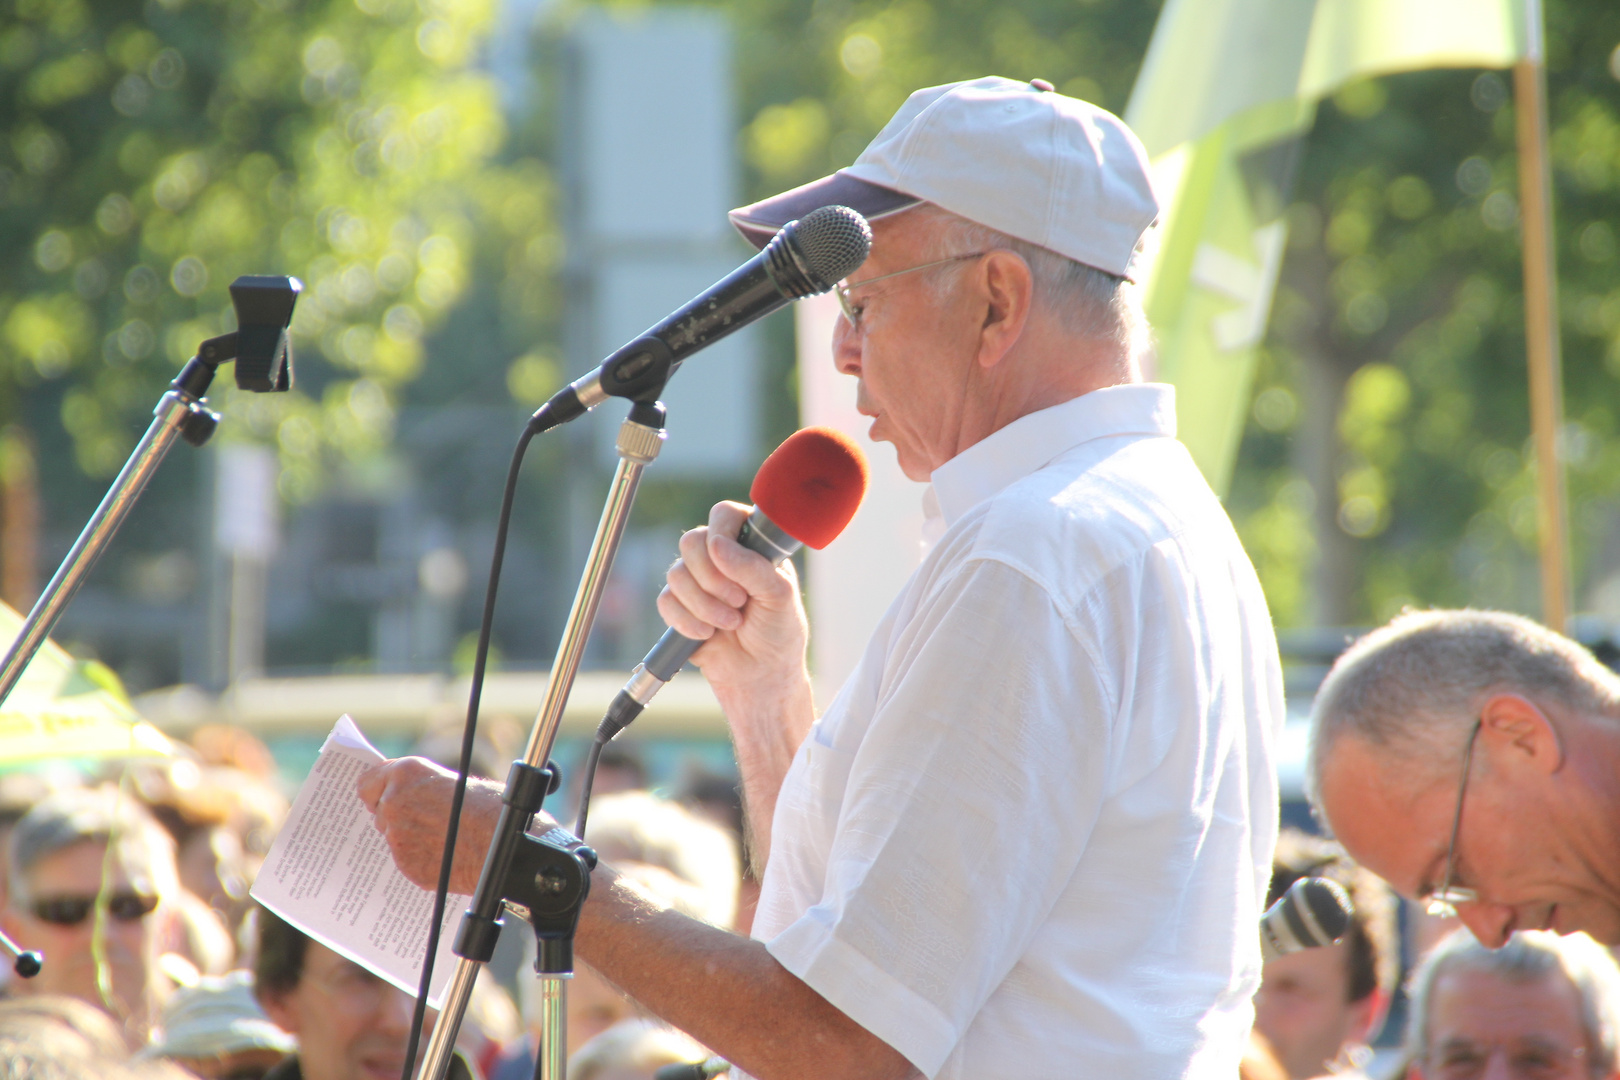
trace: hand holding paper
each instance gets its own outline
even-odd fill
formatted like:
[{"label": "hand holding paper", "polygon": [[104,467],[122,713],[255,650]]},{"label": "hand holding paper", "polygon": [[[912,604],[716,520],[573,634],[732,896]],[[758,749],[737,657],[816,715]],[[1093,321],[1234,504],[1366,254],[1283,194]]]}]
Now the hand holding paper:
[{"label": "hand holding paper", "polygon": [[[310,937],[411,994],[417,991],[432,909],[432,892],[410,881],[396,866],[388,844],[358,794],[359,777],[385,763],[383,756],[369,744],[348,716],[340,718],[300,791],[252,889],[253,898]],[[456,964],[451,945],[469,896],[453,893],[448,897],[429,1004],[437,1004]],[[476,885],[477,867],[490,833],[487,822],[481,830],[469,820],[458,848],[474,866],[466,891]],[[442,844],[447,794],[435,828],[424,833],[423,843]],[[420,812],[428,812],[428,800],[413,786],[409,801],[421,801]],[[427,881],[436,877],[439,857],[436,845]],[[485,799],[487,788],[479,787],[479,800]],[[467,806],[475,806],[471,787]]]},{"label": "hand holding paper", "polygon": [[[436,887],[442,858],[443,840],[453,794],[456,774],[422,758],[402,758],[380,763],[359,777],[358,794],[365,807],[373,813],[376,827],[384,836],[396,866],[413,882],[429,891]],[[474,891],[501,807],[501,787],[492,781],[470,778],[465,797],[450,888],[455,893],[470,894]]]}]

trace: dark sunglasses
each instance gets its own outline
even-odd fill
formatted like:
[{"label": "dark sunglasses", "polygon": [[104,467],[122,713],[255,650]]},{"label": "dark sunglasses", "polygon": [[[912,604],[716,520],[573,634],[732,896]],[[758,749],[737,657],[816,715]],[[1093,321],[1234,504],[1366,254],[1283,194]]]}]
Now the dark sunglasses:
[{"label": "dark sunglasses", "polygon": [[[65,896],[38,900],[30,907],[34,916],[42,922],[60,926],[76,926],[89,917],[96,904],[96,896]],[[158,898],[133,892],[121,892],[110,895],[106,906],[109,917],[119,922],[130,923],[138,921],[153,911],[158,904]]]}]

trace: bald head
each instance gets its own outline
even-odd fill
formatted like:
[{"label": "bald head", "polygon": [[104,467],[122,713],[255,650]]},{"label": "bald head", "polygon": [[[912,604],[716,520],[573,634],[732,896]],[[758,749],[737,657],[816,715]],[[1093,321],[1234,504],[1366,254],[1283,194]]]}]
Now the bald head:
[{"label": "bald head", "polygon": [[1338,659],[1319,690],[1313,710],[1309,786],[1313,801],[1317,799],[1326,764],[1345,735],[1364,741],[1392,764],[1399,762],[1408,774],[1448,776],[1461,745],[1486,698],[1497,693],[1519,694],[1533,702],[1555,704],[1568,711],[1620,717],[1620,680],[1579,644],[1519,615],[1470,609],[1407,612],[1357,641]]}]

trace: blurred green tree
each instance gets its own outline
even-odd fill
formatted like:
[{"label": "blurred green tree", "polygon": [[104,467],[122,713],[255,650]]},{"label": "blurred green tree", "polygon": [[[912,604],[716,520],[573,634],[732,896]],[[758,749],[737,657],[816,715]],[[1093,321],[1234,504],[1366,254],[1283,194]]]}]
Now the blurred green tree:
[{"label": "blurred green tree", "polygon": [[316,492],[335,459],[365,457],[387,446],[400,396],[422,368],[424,342],[462,297],[476,265],[501,278],[505,308],[534,323],[534,297],[555,259],[547,172],[535,161],[501,157],[506,134],[494,84],[477,62],[493,16],[494,0],[17,0],[0,17],[0,244],[25,256],[0,263],[0,418],[17,418],[21,396],[44,383],[66,384],[60,411],[82,471],[97,478],[120,466],[164,384],[200,341],[234,325],[225,286],[241,273],[289,273],[306,282],[294,321],[300,383],[290,395],[237,395],[224,378],[213,396],[229,417],[223,435],[273,441],[282,452],[282,492],[296,502]]},{"label": "blurred green tree", "polygon": [[[1435,71],[1352,85],[1323,108],[1304,153],[1266,364],[1258,385],[1231,503],[1281,625],[1377,622],[1406,605],[1482,605],[1537,613],[1535,465],[1530,452],[1513,102],[1507,72]],[[1568,467],[1575,569],[1575,609],[1620,617],[1620,411],[1620,265],[1615,238],[1620,199],[1620,13],[1607,4],[1567,0],[1548,12],[1549,78],[1566,415],[1563,445]]]}]

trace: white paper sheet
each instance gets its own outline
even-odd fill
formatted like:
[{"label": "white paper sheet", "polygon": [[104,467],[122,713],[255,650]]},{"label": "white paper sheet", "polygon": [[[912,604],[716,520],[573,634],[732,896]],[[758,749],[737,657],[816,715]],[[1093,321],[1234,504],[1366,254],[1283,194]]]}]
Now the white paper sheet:
[{"label": "white paper sheet", "polygon": [[[410,882],[395,866],[383,837],[357,793],[358,777],[385,757],[371,745],[348,715],[340,717],[296,799],[250,892],[257,901],[312,938],[414,996],[419,986],[432,909],[432,893]],[[451,946],[470,897],[449,894],[428,1003],[437,1008],[457,961]]]}]

